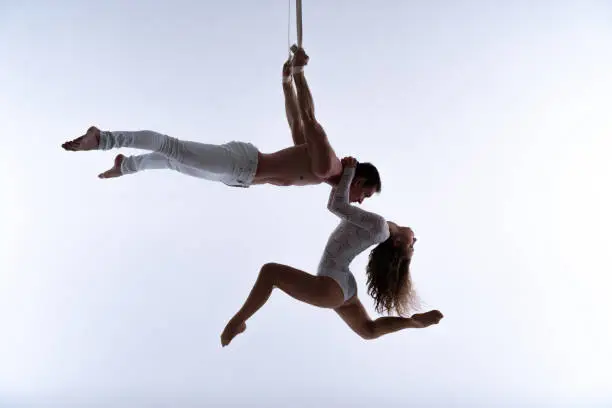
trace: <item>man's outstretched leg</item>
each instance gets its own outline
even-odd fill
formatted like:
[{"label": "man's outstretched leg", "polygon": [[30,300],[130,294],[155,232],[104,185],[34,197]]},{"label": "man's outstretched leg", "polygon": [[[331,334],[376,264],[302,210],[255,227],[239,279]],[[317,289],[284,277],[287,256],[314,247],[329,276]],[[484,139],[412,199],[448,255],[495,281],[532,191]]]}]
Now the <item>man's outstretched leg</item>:
[{"label": "man's outstretched leg", "polygon": [[[102,131],[95,126],[91,126],[84,135],[72,140],[63,143],[62,146],[65,150],[74,151],[107,150],[124,147],[140,149],[159,152],[169,157],[182,161],[184,155],[185,164],[197,166],[200,162],[200,158],[193,154],[197,152],[199,145],[202,151],[208,147],[212,148],[216,146],[181,140],[157,132],[148,130],[128,131]],[[189,148],[193,148],[193,153]]]},{"label": "man's outstretched leg", "polygon": [[[166,169],[173,170],[180,173],[194,177],[201,178],[212,181],[222,181],[216,174],[182,164],[171,159],[159,153],[151,153],[142,155],[126,157],[122,154],[117,155],[114,160],[113,167],[97,176],[102,179],[119,177],[123,175],[145,170]],[[127,163],[124,165],[124,160]]]},{"label": "man's outstretched leg", "polygon": [[[193,176],[198,177],[197,170],[186,166],[182,166],[176,162],[173,163],[169,158],[159,153],[152,153],[143,155],[126,157],[122,154],[117,155],[114,160],[113,166],[108,170],[98,175],[99,178],[113,178],[121,176],[125,174],[143,170],[158,169],[172,169]],[[70,141],[66,142],[61,146],[68,151],[83,151],[98,150],[100,143],[100,130],[93,126],[88,129],[85,135]],[[128,164],[125,160],[131,160],[133,163]],[[132,171],[127,170],[131,167]]]},{"label": "man's outstretched leg", "polygon": [[116,177],[120,175],[135,173],[142,170],[168,168],[190,175],[214,181],[220,181],[228,185],[246,187],[252,183],[257,171],[258,163],[260,154],[256,147],[249,143],[237,142],[231,142],[221,145],[214,145],[181,140],[153,131],[101,131],[95,127],[90,127],[84,136],[64,143],[62,147],[67,150],[72,151],[107,150],[114,148],[127,147],[148,150],[156,153],[127,157],[120,155],[116,157],[113,168],[101,174],[100,178]]}]

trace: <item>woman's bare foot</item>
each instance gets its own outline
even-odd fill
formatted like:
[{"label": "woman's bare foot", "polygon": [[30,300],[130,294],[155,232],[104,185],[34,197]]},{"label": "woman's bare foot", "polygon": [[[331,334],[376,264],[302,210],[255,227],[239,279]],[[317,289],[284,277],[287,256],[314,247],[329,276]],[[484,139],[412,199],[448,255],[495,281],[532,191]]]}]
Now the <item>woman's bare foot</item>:
[{"label": "woman's bare foot", "polygon": [[75,139],[66,142],[61,145],[65,150],[72,151],[82,151],[95,150],[98,148],[100,141],[100,130],[93,126],[87,130],[86,134]]},{"label": "woman's bare foot", "polygon": [[115,157],[114,162],[114,164],[112,168],[98,175],[98,177],[102,179],[109,178],[113,178],[118,177],[122,175],[121,169],[121,165],[124,159],[125,159],[125,155],[119,154]]},{"label": "woman's bare foot", "polygon": [[236,335],[243,333],[246,329],[246,322],[235,322],[232,320],[229,321],[221,335],[221,343],[223,347],[227,346],[233,339]]},{"label": "woman's bare foot", "polygon": [[434,324],[438,324],[443,317],[442,313],[437,310],[433,310],[425,313],[411,315],[411,319],[413,320],[423,327],[427,327]]}]

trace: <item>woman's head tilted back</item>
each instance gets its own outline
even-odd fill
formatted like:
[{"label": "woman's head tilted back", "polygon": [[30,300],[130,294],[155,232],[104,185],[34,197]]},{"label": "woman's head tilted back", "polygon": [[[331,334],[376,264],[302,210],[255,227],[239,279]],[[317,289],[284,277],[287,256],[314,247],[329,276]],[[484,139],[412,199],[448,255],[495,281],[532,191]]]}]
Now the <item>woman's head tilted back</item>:
[{"label": "woman's head tilted back", "polygon": [[387,240],[381,243],[370,252],[367,268],[367,286],[368,294],[374,298],[376,312],[390,314],[394,311],[401,316],[407,314],[417,306],[417,300],[412,285],[410,273],[410,265],[416,239],[412,230],[407,227],[400,227],[393,223],[389,222],[390,236]]}]

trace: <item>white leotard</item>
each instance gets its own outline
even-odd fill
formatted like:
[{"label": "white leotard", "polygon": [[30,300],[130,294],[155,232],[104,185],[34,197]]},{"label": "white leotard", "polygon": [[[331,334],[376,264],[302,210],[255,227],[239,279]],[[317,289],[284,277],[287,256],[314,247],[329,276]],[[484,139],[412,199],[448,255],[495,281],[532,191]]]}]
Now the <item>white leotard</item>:
[{"label": "white leotard", "polygon": [[330,236],[319,264],[317,275],[331,277],[339,284],[343,291],[345,301],[355,295],[357,288],[355,279],[349,268],[350,264],[356,256],[371,246],[387,240],[390,235],[388,224],[382,216],[362,209],[349,203],[349,197],[350,185],[354,176],[355,168],[345,168],[338,184],[331,191],[327,208],[342,220]]}]

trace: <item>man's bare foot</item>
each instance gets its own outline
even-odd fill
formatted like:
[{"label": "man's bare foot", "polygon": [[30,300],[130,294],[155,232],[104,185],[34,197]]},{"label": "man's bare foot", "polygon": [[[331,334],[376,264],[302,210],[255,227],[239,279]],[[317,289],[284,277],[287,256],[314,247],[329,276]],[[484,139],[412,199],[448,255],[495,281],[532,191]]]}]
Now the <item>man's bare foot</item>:
[{"label": "man's bare foot", "polygon": [[243,333],[246,329],[246,322],[235,322],[232,320],[229,321],[221,335],[221,343],[223,347],[227,346],[233,339],[236,335]]},{"label": "man's bare foot", "polygon": [[119,154],[115,157],[114,162],[114,166],[110,169],[98,175],[98,177],[102,179],[109,178],[113,178],[118,177],[122,175],[121,169],[121,165],[124,159],[125,159],[125,155]]},{"label": "man's bare foot", "polygon": [[423,328],[434,324],[438,324],[443,317],[442,313],[438,310],[434,310],[424,313],[411,315],[411,319],[420,324]]},{"label": "man's bare foot", "polygon": [[83,151],[94,150],[98,148],[100,141],[100,130],[93,126],[87,130],[86,134],[75,139],[66,142],[61,145],[65,150],[72,151]]}]

